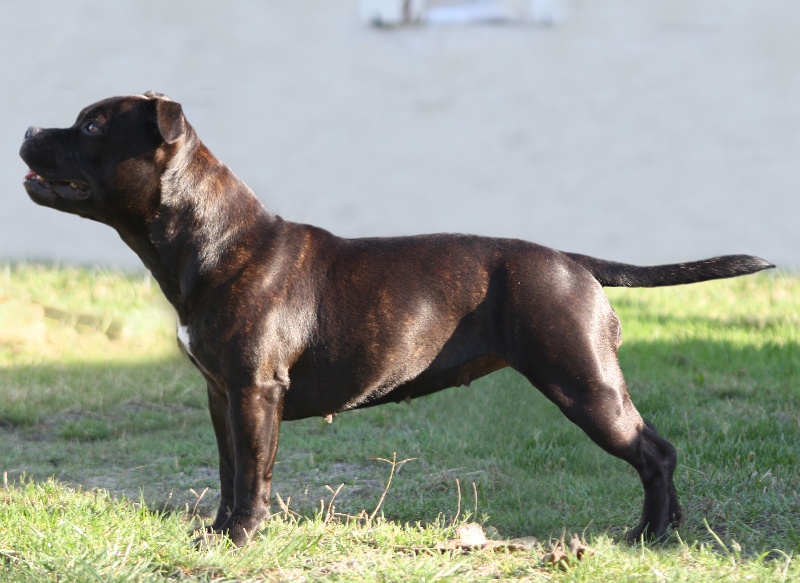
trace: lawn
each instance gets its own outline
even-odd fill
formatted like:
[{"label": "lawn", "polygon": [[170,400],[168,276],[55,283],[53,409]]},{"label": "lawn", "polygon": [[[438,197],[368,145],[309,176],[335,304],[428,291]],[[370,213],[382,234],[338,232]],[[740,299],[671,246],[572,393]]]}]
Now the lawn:
[{"label": "lawn", "polygon": [[[624,326],[620,358],[635,405],[678,449],[676,481],[685,521],[664,543],[629,546],[621,542],[624,530],[637,524],[643,492],[633,469],[601,451],[519,375],[506,369],[472,384],[411,402],[340,414],[331,425],[319,418],[283,424],[273,487],[272,517],[244,549],[193,547],[191,533],[214,513],[218,494],[216,450],[201,377],[177,350],[174,315],[148,274],[35,265],[1,265],[0,270],[0,458],[0,580],[66,580],[356,580],[686,580],[775,581],[800,579],[800,296],[800,276],[771,273],[724,281],[655,290],[607,290]],[[480,551],[453,542],[468,522],[477,522],[496,543]],[[552,562],[554,545],[577,534],[587,552]]]}]

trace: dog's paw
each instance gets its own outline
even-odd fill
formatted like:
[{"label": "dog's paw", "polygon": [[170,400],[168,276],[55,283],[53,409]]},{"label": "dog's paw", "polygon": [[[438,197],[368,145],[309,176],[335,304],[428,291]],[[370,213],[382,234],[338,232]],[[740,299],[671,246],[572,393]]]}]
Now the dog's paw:
[{"label": "dog's paw", "polygon": [[204,528],[195,530],[192,534],[193,538],[192,545],[196,550],[203,551],[207,551],[224,546],[232,546],[233,542],[226,534],[216,531],[209,526]]}]

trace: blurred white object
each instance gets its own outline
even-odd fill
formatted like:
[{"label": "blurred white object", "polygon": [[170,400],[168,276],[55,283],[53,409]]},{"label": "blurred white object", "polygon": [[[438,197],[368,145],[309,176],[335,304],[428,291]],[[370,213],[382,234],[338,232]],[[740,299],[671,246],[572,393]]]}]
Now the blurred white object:
[{"label": "blurred white object", "polygon": [[423,16],[425,0],[359,0],[359,15],[362,22],[378,26],[392,26],[419,21]]},{"label": "blurred white object", "polygon": [[514,15],[507,7],[504,2],[495,0],[462,0],[458,2],[442,2],[437,5],[434,1],[427,11],[425,20],[430,23],[438,24],[493,23],[502,23],[514,20]]},{"label": "blurred white object", "polygon": [[505,23],[525,21],[540,25],[549,26],[562,23],[567,17],[567,0],[359,0],[359,16],[362,22],[375,26],[397,26],[405,24],[424,22],[434,24]]},{"label": "blurred white object", "polygon": [[565,4],[565,0],[529,0],[528,9],[528,19],[535,24],[548,25],[555,25],[561,23],[566,19],[567,13],[567,8]]}]

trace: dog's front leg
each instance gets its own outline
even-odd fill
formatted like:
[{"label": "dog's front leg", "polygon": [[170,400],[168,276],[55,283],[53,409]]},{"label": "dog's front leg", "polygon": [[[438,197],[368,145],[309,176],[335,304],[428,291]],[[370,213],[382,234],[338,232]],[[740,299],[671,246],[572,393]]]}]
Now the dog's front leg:
[{"label": "dog's front leg", "polygon": [[236,546],[242,546],[255,531],[260,523],[269,513],[269,496],[282,416],[285,387],[276,381],[268,384],[250,386],[239,388],[229,387],[228,394],[229,427],[233,442],[235,457],[234,498],[233,509],[227,519],[217,531],[228,535]]},{"label": "dog's front leg", "polygon": [[219,531],[228,519],[234,508],[235,451],[230,426],[229,406],[227,393],[210,377],[206,377],[208,393],[209,408],[218,448],[219,456],[220,500],[216,517],[209,530]]}]

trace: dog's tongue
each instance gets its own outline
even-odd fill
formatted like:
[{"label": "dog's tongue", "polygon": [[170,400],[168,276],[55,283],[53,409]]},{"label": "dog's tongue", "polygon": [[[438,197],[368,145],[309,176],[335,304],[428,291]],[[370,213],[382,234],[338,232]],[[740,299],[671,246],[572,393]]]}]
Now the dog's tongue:
[{"label": "dog's tongue", "polygon": [[37,176],[37,173],[32,170],[29,169],[27,173],[25,175],[25,179],[29,179],[34,178]]}]

